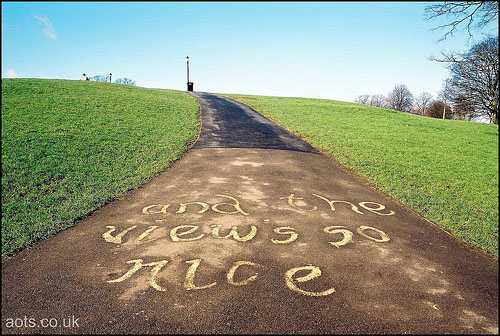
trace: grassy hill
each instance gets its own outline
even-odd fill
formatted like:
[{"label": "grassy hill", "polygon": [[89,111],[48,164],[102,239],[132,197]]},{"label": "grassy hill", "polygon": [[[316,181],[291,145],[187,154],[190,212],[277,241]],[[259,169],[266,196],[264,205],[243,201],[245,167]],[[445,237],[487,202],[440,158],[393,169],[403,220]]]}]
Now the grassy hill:
[{"label": "grassy hill", "polygon": [[[2,79],[2,255],[7,255],[70,226],[78,219],[84,217],[107,202],[142,184],[182,155],[197,135],[200,127],[198,105],[195,100],[184,92],[140,88],[116,84],[79,81],[29,79]],[[250,106],[304,139],[365,179],[370,183],[470,244],[478,247],[498,258],[498,126],[428,118],[351,103],[314,99],[227,95]]]},{"label": "grassy hill", "polygon": [[199,128],[199,107],[195,99],[185,93],[168,90],[147,89],[116,84],[80,81],[31,79],[2,79],[2,111],[1,115],[2,137],[2,255],[6,255],[72,225],[76,219],[81,218],[113,199],[142,184],[160,171],[168,167],[185,152],[189,143],[196,139]]},{"label": "grassy hill", "polygon": [[435,119],[357,104],[329,100],[238,95],[224,95],[248,105],[304,139],[362,177],[369,183],[449,231],[469,244],[480,248],[498,259],[498,125],[490,125],[461,121]]}]

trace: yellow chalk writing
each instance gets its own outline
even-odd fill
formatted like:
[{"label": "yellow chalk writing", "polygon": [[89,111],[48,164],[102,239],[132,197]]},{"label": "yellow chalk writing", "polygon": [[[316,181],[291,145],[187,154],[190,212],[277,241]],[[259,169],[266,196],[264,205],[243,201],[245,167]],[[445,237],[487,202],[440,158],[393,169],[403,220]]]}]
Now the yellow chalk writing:
[{"label": "yellow chalk writing", "polygon": [[[380,213],[381,210],[385,209],[385,206],[379,203],[373,202],[359,202],[359,205],[365,209],[376,214],[386,216],[393,215],[396,213],[392,210],[390,210],[389,213]],[[367,205],[369,203],[378,205],[378,207],[376,208],[372,208]]]},{"label": "yellow chalk writing", "polygon": [[110,283],[122,282],[130,277],[143,267],[154,267],[151,271],[151,277],[149,282],[152,287],[159,291],[166,291],[166,289],[160,286],[156,282],[156,276],[163,266],[165,266],[168,262],[167,260],[163,260],[144,264],[142,259],[137,259],[135,260],[131,260],[126,263],[134,263],[133,267],[122,276],[118,279],[106,281]]},{"label": "yellow chalk writing", "polygon": [[234,275],[237,269],[241,266],[245,265],[257,267],[259,266],[258,264],[248,261],[238,261],[233,264],[233,265],[228,271],[226,275],[228,283],[237,286],[241,286],[246,285],[251,282],[256,280],[258,275],[258,272],[253,275],[244,280],[243,280],[236,282],[234,280]]},{"label": "yellow chalk writing", "polygon": [[123,236],[130,231],[136,228],[138,226],[134,225],[124,230],[120,233],[115,236],[112,236],[111,233],[112,233],[116,230],[116,226],[106,226],[109,230],[102,235],[106,242],[108,242],[116,244],[121,244]]},{"label": "yellow chalk writing", "polygon": [[[356,231],[361,235],[366,238],[377,242],[386,242],[390,240],[390,238],[386,233],[381,230],[372,227],[366,226],[360,226]],[[380,239],[375,238],[368,235],[363,232],[366,230],[370,230],[374,231],[380,235]]]},{"label": "yellow chalk writing", "polygon": [[324,229],[324,232],[331,234],[339,233],[343,235],[343,239],[341,241],[335,242],[328,242],[332,245],[338,248],[349,243],[353,243],[353,233],[342,226],[329,226]]},{"label": "yellow chalk writing", "polygon": [[[289,270],[285,273],[285,281],[288,288],[294,291],[304,295],[311,296],[324,296],[329,295],[335,292],[335,290],[333,287],[324,291],[320,292],[312,292],[303,290],[298,287],[295,283],[302,283],[313,279],[321,276],[321,272],[320,268],[316,266],[309,265],[307,266],[296,267]],[[309,274],[301,277],[293,278],[296,273],[304,270],[309,270]]]},{"label": "yellow chalk writing", "polygon": [[335,208],[334,203],[345,203],[351,205],[351,209],[355,212],[359,214],[363,214],[363,212],[359,211],[359,208],[351,202],[339,200],[330,200],[322,196],[316,194],[312,194],[315,196],[327,202],[330,206],[331,211],[335,211]]},{"label": "yellow chalk writing", "polygon": [[[154,205],[150,205],[143,208],[142,213],[145,214],[163,214],[167,213],[167,209],[169,208],[171,204],[166,204],[164,205],[158,204]],[[149,209],[156,208],[154,207],[158,207],[161,209],[155,211]]]},{"label": "yellow chalk writing", "polygon": [[286,244],[290,243],[294,241],[298,238],[298,234],[293,227],[278,227],[273,230],[273,231],[278,234],[287,234],[291,236],[284,240],[271,239],[271,242],[275,244]]},{"label": "yellow chalk writing", "polygon": [[194,280],[196,271],[201,262],[201,259],[194,259],[196,260],[191,260],[184,262],[192,265],[189,268],[186,273],[184,284],[184,288],[187,290],[194,290],[205,289],[210,288],[216,285],[216,282],[203,286],[198,286],[194,285]]},{"label": "yellow chalk writing", "polygon": [[[181,225],[171,229],[170,234],[171,240],[175,242],[182,241],[192,241],[197,240],[203,238],[204,234],[205,233],[203,233],[196,237],[188,238],[180,238],[180,236],[184,236],[195,232],[200,227],[193,225]],[[182,232],[178,232],[179,230],[183,230],[186,229],[188,230]]]},{"label": "yellow chalk writing", "polygon": [[153,231],[159,227],[157,226],[150,226],[148,229],[137,238],[137,241],[140,241],[146,237]]},{"label": "yellow chalk writing", "polygon": [[238,226],[232,226],[231,231],[225,236],[220,236],[220,231],[223,225],[219,224],[213,224],[215,225],[211,225],[212,231],[212,236],[215,238],[227,239],[231,237],[235,240],[237,241],[244,242],[248,241],[254,238],[257,232],[257,227],[251,224],[251,228],[249,233],[245,236],[240,236],[238,232]]},{"label": "yellow chalk writing", "polygon": [[[235,198],[231,196],[219,194],[215,196],[228,198],[236,203],[233,204],[229,203],[220,203],[212,205],[212,209],[217,212],[220,213],[227,214],[231,214],[240,213],[246,216],[250,215],[249,214],[241,209],[239,201]],[[229,211],[220,210],[219,208],[221,205],[225,205],[230,206],[235,208],[235,211],[227,212]]]},{"label": "yellow chalk writing", "polygon": [[192,204],[196,204],[202,206],[202,209],[197,212],[200,213],[200,214],[206,212],[210,208],[208,204],[203,202],[190,202],[186,203],[180,203],[179,209],[174,213],[178,214],[183,213],[186,211],[187,205]]},{"label": "yellow chalk writing", "polygon": [[284,199],[286,198],[288,201],[289,206],[298,210],[305,211],[313,211],[317,209],[317,206],[313,206],[312,209],[307,209],[299,208],[294,202],[294,198],[299,200],[303,200],[303,198],[297,197],[292,193],[288,197],[282,197],[279,199]]}]

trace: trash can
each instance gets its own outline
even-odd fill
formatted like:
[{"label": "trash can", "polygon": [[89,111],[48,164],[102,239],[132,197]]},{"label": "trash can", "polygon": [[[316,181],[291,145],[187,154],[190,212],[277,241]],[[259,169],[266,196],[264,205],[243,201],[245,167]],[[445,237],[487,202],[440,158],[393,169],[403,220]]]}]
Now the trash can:
[{"label": "trash can", "polygon": [[187,91],[193,91],[193,84],[195,83],[191,82],[188,82],[187,85]]}]

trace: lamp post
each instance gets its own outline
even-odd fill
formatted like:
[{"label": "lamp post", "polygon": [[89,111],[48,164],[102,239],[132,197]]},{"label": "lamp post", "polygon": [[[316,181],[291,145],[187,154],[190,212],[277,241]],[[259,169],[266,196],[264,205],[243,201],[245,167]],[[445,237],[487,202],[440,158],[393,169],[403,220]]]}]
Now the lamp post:
[{"label": "lamp post", "polygon": [[186,56],[187,70],[187,91],[193,91],[193,83],[189,81],[189,56]]},{"label": "lamp post", "polygon": [[189,56],[186,56],[187,70],[187,78],[188,92],[189,90]]}]

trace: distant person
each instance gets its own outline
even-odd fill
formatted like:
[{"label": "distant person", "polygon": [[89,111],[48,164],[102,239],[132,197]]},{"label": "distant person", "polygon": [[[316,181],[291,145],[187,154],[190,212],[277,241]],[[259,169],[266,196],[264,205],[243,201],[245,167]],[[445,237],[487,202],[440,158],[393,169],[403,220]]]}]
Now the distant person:
[{"label": "distant person", "polygon": [[110,80],[110,84],[112,80],[112,73],[110,73],[109,76]]},{"label": "distant person", "polygon": [[85,73],[83,73],[83,78],[82,76],[81,80],[87,80],[88,82],[89,78],[88,75],[87,77]]}]

